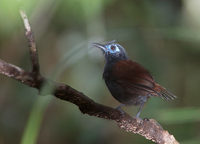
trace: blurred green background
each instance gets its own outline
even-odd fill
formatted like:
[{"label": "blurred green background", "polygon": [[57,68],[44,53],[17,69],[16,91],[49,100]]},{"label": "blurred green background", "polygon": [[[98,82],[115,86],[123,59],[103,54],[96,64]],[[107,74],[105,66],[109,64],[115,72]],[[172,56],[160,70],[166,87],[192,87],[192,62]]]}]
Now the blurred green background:
[{"label": "blurred green background", "polygon": [[[7,0],[0,0],[0,58],[6,61],[17,65],[29,71],[30,67],[29,53],[26,39],[24,35],[24,30],[23,23],[19,14],[19,9],[25,10],[29,18],[35,37],[37,44],[41,69],[41,73],[51,79],[68,84],[87,95],[94,100],[98,102],[115,108],[119,103],[110,95],[102,79],[102,74],[104,62],[104,58],[100,51],[91,47],[91,42],[98,42],[109,41],[115,39],[126,48],[130,58],[137,61],[150,70],[156,81],[179,97],[174,102],[166,102],[158,98],[154,98],[150,99],[143,110],[141,117],[155,118],[162,126],[175,136],[177,140],[184,144],[200,144],[200,98],[199,94],[200,90],[200,14],[200,0],[122,0]],[[49,95],[45,95],[51,88],[45,87],[41,95],[34,89],[30,88],[0,74],[0,144],[11,144],[15,143],[28,144],[32,144],[36,143],[43,144],[102,144],[128,144],[135,143],[140,144],[152,143],[138,135],[127,133],[117,127],[114,122],[81,114],[77,107],[70,103],[55,98]],[[123,109],[134,116],[137,109],[136,107],[127,107]]]}]

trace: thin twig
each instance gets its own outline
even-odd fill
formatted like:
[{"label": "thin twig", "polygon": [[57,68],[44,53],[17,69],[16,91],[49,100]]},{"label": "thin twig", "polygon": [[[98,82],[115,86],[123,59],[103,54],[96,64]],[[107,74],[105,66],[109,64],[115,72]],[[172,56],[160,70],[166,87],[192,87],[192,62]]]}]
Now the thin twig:
[{"label": "thin twig", "polygon": [[23,12],[21,9],[20,14],[22,18],[24,23],[25,31],[26,31],[25,34],[28,40],[29,46],[30,54],[32,65],[32,71],[36,76],[39,72],[39,63],[37,51],[35,42],[32,30],[31,29],[31,25],[30,27],[29,21],[24,11]]},{"label": "thin twig", "polygon": [[161,126],[156,120],[152,119],[144,119],[144,120],[132,118],[131,116],[126,113],[122,113],[116,109],[96,103],[91,99],[82,93],[65,84],[54,82],[46,79],[39,74],[39,66],[34,39],[33,38],[30,26],[27,18],[24,12],[21,12],[22,17],[25,25],[26,32],[26,36],[29,41],[31,45],[31,59],[37,73],[37,79],[35,79],[35,75],[31,72],[27,72],[20,68],[14,65],[8,63],[0,59],[0,73],[8,77],[10,77],[21,82],[22,83],[31,87],[33,87],[39,90],[41,89],[43,83],[50,83],[54,85],[54,90],[52,94],[56,97],[66,101],[68,101],[78,106],[81,112],[85,114],[115,121],[120,128],[128,132],[134,133],[143,136],[147,139],[159,144],[179,144],[176,140],[173,135],[169,134],[168,131],[164,130]]}]

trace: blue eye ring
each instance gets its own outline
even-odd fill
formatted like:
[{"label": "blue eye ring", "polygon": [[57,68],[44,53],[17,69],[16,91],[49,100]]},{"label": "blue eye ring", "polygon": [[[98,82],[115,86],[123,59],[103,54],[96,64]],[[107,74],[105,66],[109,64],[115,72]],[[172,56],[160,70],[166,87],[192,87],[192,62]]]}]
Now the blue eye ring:
[{"label": "blue eye ring", "polygon": [[111,45],[110,48],[110,49],[114,51],[115,49],[116,51],[116,46],[115,45]]}]

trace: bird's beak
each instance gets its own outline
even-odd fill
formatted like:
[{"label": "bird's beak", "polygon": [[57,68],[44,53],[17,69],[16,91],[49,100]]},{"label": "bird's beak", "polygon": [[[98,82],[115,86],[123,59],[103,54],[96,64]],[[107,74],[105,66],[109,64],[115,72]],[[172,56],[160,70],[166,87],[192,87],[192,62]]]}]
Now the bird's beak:
[{"label": "bird's beak", "polygon": [[106,51],[106,47],[104,45],[97,43],[92,43],[93,46],[99,48],[105,53]]}]

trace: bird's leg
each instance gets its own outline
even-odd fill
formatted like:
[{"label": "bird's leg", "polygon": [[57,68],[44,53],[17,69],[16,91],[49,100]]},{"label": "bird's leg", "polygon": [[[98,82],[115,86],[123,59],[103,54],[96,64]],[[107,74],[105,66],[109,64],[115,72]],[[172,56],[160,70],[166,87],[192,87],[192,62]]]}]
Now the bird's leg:
[{"label": "bird's leg", "polygon": [[115,109],[119,110],[123,115],[125,113],[121,107],[124,106],[125,106],[125,104],[121,104],[115,108]]},{"label": "bird's leg", "polygon": [[143,102],[140,106],[138,111],[136,115],[136,118],[141,118],[139,117],[142,109],[144,105],[144,104]]}]

